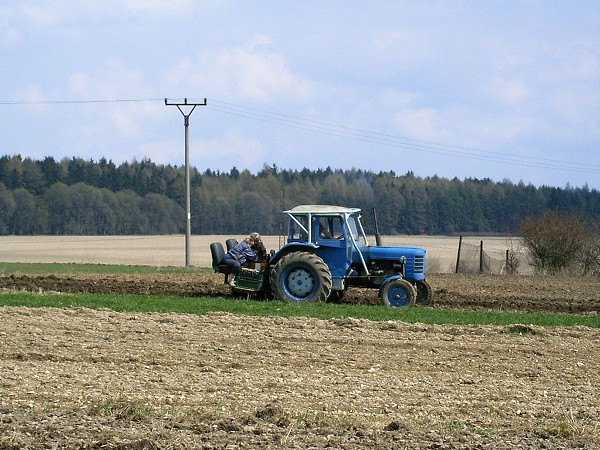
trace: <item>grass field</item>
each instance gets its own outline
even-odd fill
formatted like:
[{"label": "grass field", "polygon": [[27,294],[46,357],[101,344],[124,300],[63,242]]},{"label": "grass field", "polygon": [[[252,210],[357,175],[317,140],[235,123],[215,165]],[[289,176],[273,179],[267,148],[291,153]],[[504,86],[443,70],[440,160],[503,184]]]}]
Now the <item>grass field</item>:
[{"label": "grass field", "polygon": [[108,309],[126,312],[155,313],[202,314],[221,312],[251,316],[274,317],[309,317],[323,320],[350,318],[374,321],[400,321],[408,323],[470,325],[514,325],[516,333],[534,332],[532,327],[559,327],[586,326],[592,328],[600,328],[600,321],[597,316],[583,315],[558,314],[546,312],[490,311],[449,310],[416,308],[401,308],[392,310],[383,306],[364,305],[316,304],[292,305],[277,301],[256,301],[250,300],[238,301],[222,297],[207,297],[195,298],[172,296],[152,296],[128,294],[80,294],[7,292],[0,295],[0,306],[46,307]]}]

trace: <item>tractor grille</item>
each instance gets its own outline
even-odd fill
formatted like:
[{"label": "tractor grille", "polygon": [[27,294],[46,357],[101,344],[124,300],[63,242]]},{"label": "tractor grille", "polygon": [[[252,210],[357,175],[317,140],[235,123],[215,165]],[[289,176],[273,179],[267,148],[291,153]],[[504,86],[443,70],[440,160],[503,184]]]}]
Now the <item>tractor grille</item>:
[{"label": "tractor grille", "polygon": [[424,256],[415,256],[414,259],[414,273],[424,273],[425,267],[425,260]]}]

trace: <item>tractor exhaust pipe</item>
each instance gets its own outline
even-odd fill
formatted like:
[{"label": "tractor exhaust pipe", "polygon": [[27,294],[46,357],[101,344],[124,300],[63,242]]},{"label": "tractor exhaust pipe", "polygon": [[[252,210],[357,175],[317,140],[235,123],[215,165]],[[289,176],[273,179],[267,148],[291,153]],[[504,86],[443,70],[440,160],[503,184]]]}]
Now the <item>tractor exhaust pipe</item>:
[{"label": "tractor exhaust pipe", "polygon": [[381,236],[379,232],[377,217],[375,208],[372,209],[373,214],[375,231],[375,236],[376,244],[377,246],[381,246]]}]

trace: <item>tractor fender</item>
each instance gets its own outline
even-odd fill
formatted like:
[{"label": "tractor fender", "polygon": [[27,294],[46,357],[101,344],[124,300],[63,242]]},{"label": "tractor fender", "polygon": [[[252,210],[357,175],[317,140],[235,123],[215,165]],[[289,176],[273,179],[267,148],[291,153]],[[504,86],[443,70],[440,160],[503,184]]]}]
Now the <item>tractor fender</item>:
[{"label": "tractor fender", "polygon": [[381,284],[378,291],[378,296],[381,297],[381,294],[382,290],[386,284],[394,280],[401,279],[403,279],[402,275],[396,274],[385,279]]},{"label": "tractor fender", "polygon": [[300,251],[301,252],[315,253],[316,249],[320,247],[313,243],[292,242],[285,245],[274,254],[269,260],[269,264],[272,268],[282,257],[292,252]]}]

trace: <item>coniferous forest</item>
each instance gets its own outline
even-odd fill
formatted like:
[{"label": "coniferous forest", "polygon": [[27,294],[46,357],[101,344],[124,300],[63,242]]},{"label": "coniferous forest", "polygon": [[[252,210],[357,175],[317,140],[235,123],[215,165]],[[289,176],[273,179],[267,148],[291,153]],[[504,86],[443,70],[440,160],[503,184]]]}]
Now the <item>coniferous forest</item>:
[{"label": "coniferous forest", "polygon": [[[537,187],[520,182],[468,178],[463,180],[434,177],[420,178],[409,172],[398,176],[393,171],[375,173],[358,169],[338,170],[330,168],[315,170],[292,170],[266,166],[256,174],[233,167],[229,172],[199,171],[191,167],[191,225],[193,234],[244,234],[255,229],[265,234],[279,234],[284,227],[282,210],[301,204],[328,204],[362,208],[365,219],[365,230],[374,233],[372,210],[376,211],[381,234],[415,234],[448,235],[458,233],[517,234],[525,219],[538,216],[549,210],[571,213],[596,223],[600,218],[600,192],[594,189],[565,187]],[[161,165],[146,159],[118,164],[105,159],[87,161],[76,157],[57,160],[50,156],[40,160],[5,155],[0,158],[0,235],[90,235],[177,234],[185,232],[185,170],[183,166]]]}]

